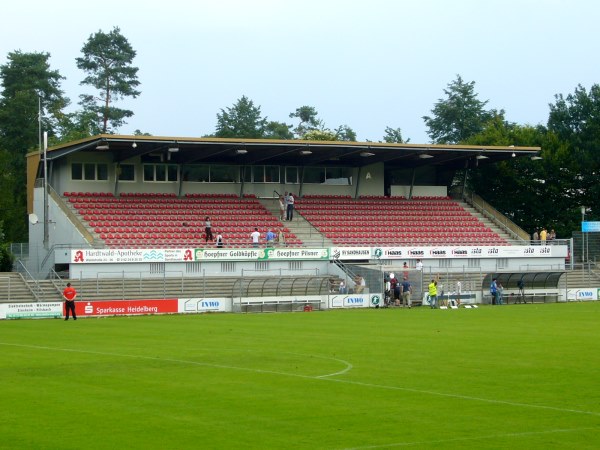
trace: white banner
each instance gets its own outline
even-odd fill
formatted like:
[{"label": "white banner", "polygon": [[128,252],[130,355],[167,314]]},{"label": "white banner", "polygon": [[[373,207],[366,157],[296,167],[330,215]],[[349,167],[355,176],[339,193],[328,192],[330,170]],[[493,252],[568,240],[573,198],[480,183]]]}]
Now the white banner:
[{"label": "white banner", "polygon": [[0,319],[40,318],[59,318],[63,316],[63,302],[46,302],[42,303],[4,303],[0,304]]},{"label": "white banner", "polygon": [[179,306],[179,313],[191,313],[214,312],[232,312],[232,298],[178,298]]}]

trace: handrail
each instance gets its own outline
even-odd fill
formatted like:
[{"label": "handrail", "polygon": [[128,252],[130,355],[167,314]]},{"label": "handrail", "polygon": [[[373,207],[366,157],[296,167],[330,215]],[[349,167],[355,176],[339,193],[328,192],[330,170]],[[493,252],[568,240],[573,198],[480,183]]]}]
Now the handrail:
[{"label": "handrail", "polygon": [[38,280],[33,277],[29,271],[22,262],[21,260],[18,260],[17,263],[27,275],[29,279],[33,282],[36,288],[35,290],[32,289],[29,282],[23,277],[22,272],[18,272],[25,282],[27,288],[38,302],[41,300],[39,295],[41,288]]},{"label": "handrail", "polygon": [[482,214],[494,222],[498,226],[514,238],[521,241],[529,241],[530,238],[529,233],[522,229],[506,216],[500,212],[478,195],[473,192],[465,190],[463,197],[466,202],[472,206]]}]

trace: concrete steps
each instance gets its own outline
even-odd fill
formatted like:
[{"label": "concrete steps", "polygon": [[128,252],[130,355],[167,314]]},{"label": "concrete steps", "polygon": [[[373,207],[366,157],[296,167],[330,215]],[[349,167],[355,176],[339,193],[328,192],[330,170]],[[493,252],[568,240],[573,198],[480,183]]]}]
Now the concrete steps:
[{"label": "concrete steps", "polygon": [[[330,247],[334,245],[330,240],[326,238],[315,228],[295,209],[292,221],[283,221],[283,223],[290,231],[292,233],[303,242],[303,247],[315,248]],[[259,200],[264,207],[276,217],[279,217],[279,204],[278,199],[261,199]]]}]

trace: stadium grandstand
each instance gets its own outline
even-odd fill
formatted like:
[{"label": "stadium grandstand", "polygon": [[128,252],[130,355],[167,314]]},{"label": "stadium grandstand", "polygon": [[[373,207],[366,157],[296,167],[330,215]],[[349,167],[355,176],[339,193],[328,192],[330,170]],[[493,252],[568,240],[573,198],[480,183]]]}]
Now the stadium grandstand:
[{"label": "stadium grandstand", "polygon": [[[506,297],[516,303],[519,280],[525,281],[527,297],[520,300],[541,301],[569,300],[573,295],[567,286],[566,262],[572,253],[572,242],[558,240],[549,245],[536,245],[525,232],[464,186],[465,172],[482,165],[516,157],[536,158],[540,148],[439,145],[101,135],[28,154],[29,249],[20,258],[12,283],[13,300],[20,300],[18,286],[23,283],[23,301],[60,301],[60,292],[68,280],[76,284],[92,310],[93,302],[122,301],[176,301],[179,306],[151,312],[256,311],[302,310],[306,308],[379,307],[387,304],[390,273],[409,278],[414,287],[415,304],[427,303],[426,286],[435,277],[447,302],[462,296],[463,304],[491,302],[487,285],[490,275],[505,281]],[[281,219],[279,200],[289,194],[294,197],[293,220]],[[250,238],[255,228],[261,233],[258,246]],[[206,235],[206,218],[210,219],[212,238]],[[222,235],[222,245],[217,245],[215,236]],[[269,230],[277,237],[267,241]]]}]

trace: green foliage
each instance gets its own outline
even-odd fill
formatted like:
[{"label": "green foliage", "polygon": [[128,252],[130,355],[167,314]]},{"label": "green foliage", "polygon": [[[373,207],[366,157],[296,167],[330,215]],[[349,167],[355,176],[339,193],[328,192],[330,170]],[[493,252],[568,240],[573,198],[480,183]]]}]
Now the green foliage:
[{"label": "green foliage", "polygon": [[260,106],[255,106],[252,100],[248,99],[246,96],[242,96],[232,107],[228,107],[217,114],[217,124],[215,136],[222,138],[252,138],[259,139],[265,136],[267,124],[267,119],[262,117]]},{"label": "green foliage", "polygon": [[494,115],[484,110],[487,101],[483,102],[477,99],[477,95],[474,90],[475,82],[464,82],[460,75],[457,75],[457,79],[451,82],[444,91],[446,99],[439,99],[432,110],[433,116],[422,116],[428,129],[427,133],[435,144],[455,144],[463,142],[470,137],[482,131],[486,122]]},{"label": "green foliage", "polygon": [[82,48],[83,57],[76,58],[77,66],[87,74],[81,84],[91,86],[98,90],[98,96],[82,95],[80,104],[83,108],[86,115],[91,114],[95,116],[95,121],[103,134],[118,128],[125,123],[126,118],[133,116],[133,111],[118,108],[113,106],[114,101],[128,97],[136,98],[141,93],[136,89],[140,83],[137,78],[138,68],[132,65],[136,53],[128,41],[121,33],[119,28],[115,27],[110,33],[99,31],[91,36]]},{"label": "green foliage", "polygon": [[588,220],[600,217],[600,190],[597,182],[600,159],[597,149],[600,145],[600,88],[595,84],[589,92],[580,86],[565,98],[561,95],[556,95],[556,104],[550,106],[548,129],[541,127],[521,126],[504,121],[502,115],[497,114],[487,122],[482,132],[468,139],[465,143],[474,145],[527,146],[538,146],[542,148],[542,160],[532,161],[528,158],[519,158],[477,168],[470,173],[469,183],[471,188],[524,229],[530,233],[536,228],[555,229],[559,238],[569,238],[574,230],[578,230],[581,218],[580,206],[589,207]]},{"label": "green foliage", "polygon": [[384,142],[389,143],[406,143],[410,142],[410,138],[405,141],[403,140],[401,129],[399,128],[394,129],[388,126],[385,129],[385,134],[383,138]]},{"label": "green foliage", "polygon": [[596,84],[588,91],[579,84],[573,93],[564,98],[562,94],[556,96],[556,103],[550,106],[548,128],[555,133],[561,141],[565,142],[566,146],[558,156],[565,175],[565,178],[570,178],[571,188],[570,195],[574,196],[573,201],[578,202],[575,207],[585,206],[590,208],[592,216],[600,220],[600,184],[598,180],[600,173],[600,112],[600,85]]},{"label": "green foliage", "polygon": [[356,141],[357,139],[356,132],[355,134],[354,130],[347,125],[340,125],[339,127],[335,129],[335,140],[342,141]]},{"label": "green foliage", "polygon": [[338,140],[336,133],[329,130],[310,130],[303,134],[303,140],[320,141],[334,141]]},{"label": "green foliage", "polygon": [[4,232],[3,221],[0,220],[0,272],[8,272],[12,271],[14,260],[14,255],[11,254],[9,250],[9,245],[5,241],[5,236]]},{"label": "green foliage", "polygon": [[[42,128],[51,136],[57,133],[58,124],[64,117],[63,109],[70,103],[60,88],[60,83],[64,78],[56,71],[50,69],[49,61],[50,53],[24,53],[17,51],[8,54],[7,63],[0,67],[0,77],[3,87],[0,100],[0,148],[13,152],[16,158],[23,158],[28,151],[39,147],[39,113],[40,107],[42,114]],[[24,163],[18,163],[19,167],[24,168]]]},{"label": "green foliage", "polygon": [[315,107],[305,105],[298,108],[292,113],[290,113],[289,117],[299,119],[299,124],[294,130],[295,136],[300,139],[306,139],[304,136],[307,132],[315,130],[322,130],[324,126],[323,122],[317,118],[318,113]]},{"label": "green foliage", "polygon": [[265,129],[265,133],[264,137],[268,139],[275,139],[284,140],[293,139],[294,136],[291,130],[292,126],[283,122],[269,121],[266,125]]},{"label": "green foliage", "polygon": [[42,129],[48,132],[50,138],[60,132],[60,124],[65,118],[62,110],[70,103],[60,88],[60,83],[63,78],[58,71],[50,70],[48,53],[24,53],[17,51],[8,54],[7,63],[0,67],[0,77],[2,84],[0,103],[0,165],[3,169],[0,175],[0,220],[4,221],[7,240],[11,242],[27,241],[26,200],[26,180],[25,153],[38,149],[40,141],[39,124],[39,112],[41,108]]}]

